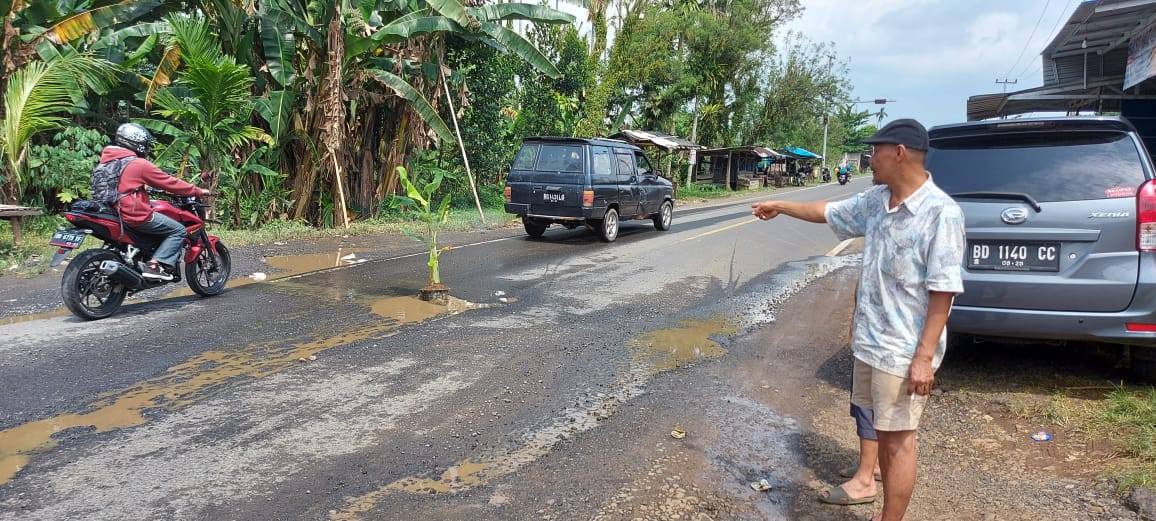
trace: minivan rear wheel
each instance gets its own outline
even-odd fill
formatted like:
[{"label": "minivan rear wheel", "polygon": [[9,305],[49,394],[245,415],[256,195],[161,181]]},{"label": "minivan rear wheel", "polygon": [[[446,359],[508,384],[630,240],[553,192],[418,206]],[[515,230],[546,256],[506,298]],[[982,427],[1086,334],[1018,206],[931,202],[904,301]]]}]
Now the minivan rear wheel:
[{"label": "minivan rear wheel", "polygon": [[670,229],[672,218],[672,202],[668,200],[663,202],[658,213],[653,216],[653,222],[656,230],[665,231]]},{"label": "minivan rear wheel", "polygon": [[619,221],[617,209],[611,208],[606,211],[603,219],[597,225],[600,239],[604,242],[614,242],[617,236],[619,227]]},{"label": "minivan rear wheel", "polygon": [[1144,346],[1131,346],[1131,374],[1139,380],[1151,383],[1156,383],[1156,348]]},{"label": "minivan rear wheel", "polygon": [[522,220],[526,233],[530,236],[536,238],[541,237],[549,226],[548,222],[547,224],[528,217],[524,217]]}]

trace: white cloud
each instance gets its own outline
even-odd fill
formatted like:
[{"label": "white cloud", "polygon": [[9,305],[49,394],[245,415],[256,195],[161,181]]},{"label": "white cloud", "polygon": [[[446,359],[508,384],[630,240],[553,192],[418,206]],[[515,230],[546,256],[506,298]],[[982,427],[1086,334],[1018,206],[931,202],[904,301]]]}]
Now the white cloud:
[{"label": "white cloud", "polygon": [[[1074,1],[1023,0],[1014,2],[1000,0],[806,0],[803,17],[787,25],[784,29],[801,33],[813,42],[834,42],[839,61],[847,61],[849,78],[855,89],[851,96],[868,99],[886,97],[898,101],[885,107],[889,117],[915,117],[929,125],[965,120],[966,99],[972,95],[1033,87],[1043,82],[1038,72],[1039,54],[1060,22],[1068,19],[1076,5]],[[1009,76],[1018,83],[1005,85],[994,83]]]}]

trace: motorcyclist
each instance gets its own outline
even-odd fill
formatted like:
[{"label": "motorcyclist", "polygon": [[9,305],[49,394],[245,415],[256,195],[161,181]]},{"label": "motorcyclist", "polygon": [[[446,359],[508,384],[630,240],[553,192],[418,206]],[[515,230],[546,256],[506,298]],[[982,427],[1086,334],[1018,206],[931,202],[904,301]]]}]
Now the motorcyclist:
[{"label": "motorcyclist", "polygon": [[198,187],[165,173],[147,159],[156,141],[146,128],[136,123],[124,123],[118,127],[112,144],[105,147],[93,176],[93,194],[96,199],[100,183],[109,183],[119,169],[119,181],[111,202],[118,212],[124,224],[140,232],[164,237],[142,272],[142,276],[149,279],[168,281],[175,279],[173,275],[187,232],[183,225],[164,215],[153,211],[146,186],[183,196],[209,195],[209,191]]}]

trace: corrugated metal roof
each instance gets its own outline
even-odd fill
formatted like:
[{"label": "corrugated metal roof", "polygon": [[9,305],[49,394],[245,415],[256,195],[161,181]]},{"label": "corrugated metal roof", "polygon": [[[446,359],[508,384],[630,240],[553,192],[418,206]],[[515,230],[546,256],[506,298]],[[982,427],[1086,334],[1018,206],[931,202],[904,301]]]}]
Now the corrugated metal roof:
[{"label": "corrugated metal roof", "polygon": [[1156,99],[1156,79],[1149,79],[1125,93],[1122,87],[1128,55],[1128,45],[1132,38],[1156,23],[1156,0],[1085,0],[1078,6],[1068,21],[1041,53],[1043,81],[1042,87],[1009,93],[976,95],[969,98],[967,104],[968,120],[976,120],[1032,112],[1059,111],[1072,112],[1085,110],[1094,112],[1119,111],[1122,99]]},{"label": "corrugated metal roof", "polygon": [[638,146],[654,146],[668,150],[682,150],[699,149],[703,148],[702,146],[680,137],[659,132],[638,130],[623,130],[608,137],[611,139],[619,139]]}]

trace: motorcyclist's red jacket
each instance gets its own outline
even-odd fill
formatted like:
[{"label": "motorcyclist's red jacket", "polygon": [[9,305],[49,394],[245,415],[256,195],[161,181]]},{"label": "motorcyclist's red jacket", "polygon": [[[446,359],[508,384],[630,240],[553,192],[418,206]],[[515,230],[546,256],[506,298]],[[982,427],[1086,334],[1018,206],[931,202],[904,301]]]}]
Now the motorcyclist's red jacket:
[{"label": "motorcyclist's red jacket", "polygon": [[[174,194],[188,196],[201,194],[201,189],[166,173],[146,159],[139,158],[128,163],[122,173],[118,186],[118,192],[125,195],[119,200],[117,207],[124,223],[129,226],[137,226],[147,223],[151,218],[153,212],[148,194],[143,187],[148,186]],[[100,159],[102,163],[136,155],[133,151],[119,146],[111,145],[104,148]]]}]

